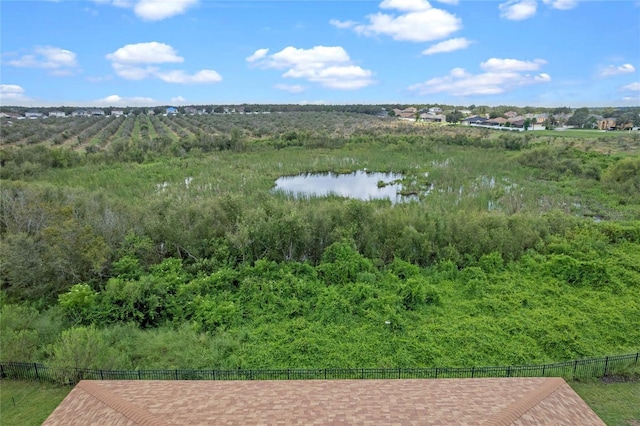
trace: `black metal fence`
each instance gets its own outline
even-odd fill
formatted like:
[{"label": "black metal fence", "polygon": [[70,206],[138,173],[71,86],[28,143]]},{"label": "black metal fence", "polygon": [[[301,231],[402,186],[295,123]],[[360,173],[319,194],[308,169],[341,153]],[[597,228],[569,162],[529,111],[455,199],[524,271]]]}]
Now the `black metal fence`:
[{"label": "black metal fence", "polygon": [[43,364],[33,363],[0,362],[0,379],[35,380],[73,385],[81,380],[299,380],[322,379],[406,379],[520,377],[563,377],[568,379],[607,376],[627,371],[632,368],[637,367],[640,353],[584,359],[550,364],[514,366],[448,368],[349,368],[254,370],[249,369],[227,370],[98,370],[94,369],[49,367]]}]

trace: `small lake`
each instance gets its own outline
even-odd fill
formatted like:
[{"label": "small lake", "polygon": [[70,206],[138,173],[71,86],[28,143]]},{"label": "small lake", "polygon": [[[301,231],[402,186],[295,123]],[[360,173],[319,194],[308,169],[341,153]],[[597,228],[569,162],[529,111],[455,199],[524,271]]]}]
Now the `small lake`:
[{"label": "small lake", "polygon": [[[348,174],[324,173],[305,174],[282,177],[276,180],[274,191],[279,192],[289,193],[298,198],[319,197],[332,195],[363,200],[387,199],[394,203],[407,202],[418,198],[414,195],[404,196],[397,193],[402,189],[402,185],[398,183],[391,183],[403,178],[403,174],[395,173],[368,173],[363,170]],[[380,188],[378,184],[382,180],[386,185]]]}]

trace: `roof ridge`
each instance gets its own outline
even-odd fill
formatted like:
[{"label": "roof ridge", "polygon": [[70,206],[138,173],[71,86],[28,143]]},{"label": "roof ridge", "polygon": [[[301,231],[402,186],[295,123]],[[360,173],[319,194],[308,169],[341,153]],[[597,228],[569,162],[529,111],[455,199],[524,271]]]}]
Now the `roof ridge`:
[{"label": "roof ridge", "polygon": [[99,385],[99,381],[82,380],[76,386],[94,397],[103,403],[121,414],[136,424],[152,426],[159,426],[168,425],[164,420],[145,410],[129,402]]},{"label": "roof ridge", "polygon": [[491,416],[482,424],[505,426],[510,425],[527,412],[551,395],[566,383],[563,378],[555,377],[544,380],[540,386],[509,405],[503,410]]}]

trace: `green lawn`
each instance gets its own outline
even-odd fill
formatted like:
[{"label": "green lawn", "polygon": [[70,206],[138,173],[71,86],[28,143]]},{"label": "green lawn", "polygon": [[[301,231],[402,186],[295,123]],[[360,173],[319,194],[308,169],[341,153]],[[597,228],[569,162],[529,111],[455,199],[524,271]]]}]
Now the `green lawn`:
[{"label": "green lawn", "polygon": [[2,380],[0,383],[0,424],[3,426],[10,426],[14,425],[18,426],[41,425],[44,421],[71,390],[71,387],[64,387],[35,382]]},{"label": "green lawn", "polygon": [[612,426],[635,426],[640,425],[640,381],[613,383],[604,383],[595,380],[584,382],[571,382],[570,385],[607,425]]},{"label": "green lawn", "polygon": [[[71,390],[71,388],[33,382],[13,381],[2,380],[0,384],[0,424],[4,426],[19,425],[19,426],[40,425]],[[614,426],[635,426],[640,425],[640,382],[604,383],[595,380],[586,382],[570,382],[571,387],[585,400],[607,425]]]}]

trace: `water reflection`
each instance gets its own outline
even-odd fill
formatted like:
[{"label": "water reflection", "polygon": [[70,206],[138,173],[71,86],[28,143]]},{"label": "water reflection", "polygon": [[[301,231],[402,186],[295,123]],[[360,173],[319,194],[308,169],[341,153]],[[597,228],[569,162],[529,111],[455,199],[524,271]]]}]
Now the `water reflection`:
[{"label": "water reflection", "polygon": [[[363,200],[382,199],[389,199],[394,203],[405,202],[418,198],[414,195],[405,196],[398,194],[402,189],[402,185],[395,182],[403,178],[403,174],[395,173],[368,173],[364,171],[358,171],[350,174],[325,173],[321,174],[306,174],[282,177],[276,180],[274,191],[290,193],[297,198],[302,198],[314,196],[324,196],[333,195]],[[385,185],[378,185],[382,181]]]}]

